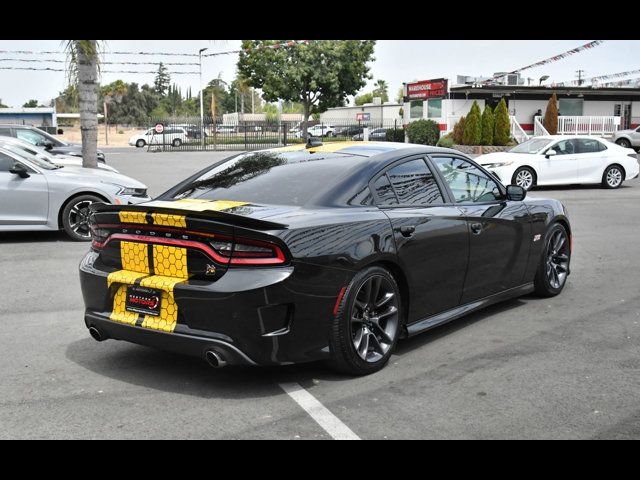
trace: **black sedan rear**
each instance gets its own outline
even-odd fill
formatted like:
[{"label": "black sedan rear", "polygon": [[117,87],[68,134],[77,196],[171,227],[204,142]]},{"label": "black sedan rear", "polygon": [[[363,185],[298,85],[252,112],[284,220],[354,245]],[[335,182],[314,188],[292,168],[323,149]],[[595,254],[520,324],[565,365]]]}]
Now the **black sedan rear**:
[{"label": "black sedan rear", "polygon": [[134,206],[92,205],[92,248],[79,265],[85,308],[85,323],[96,340],[120,339],[203,357],[218,368],[227,364],[273,365],[322,360],[349,374],[368,374],[385,366],[398,340],[426,330],[496,302],[535,291],[549,297],[561,292],[568,276],[571,251],[571,228],[563,205],[556,200],[524,199],[525,192],[517,186],[504,187],[470,159],[455,150],[395,143],[342,142],[310,148],[296,146],[241,154],[204,169],[152,201]]}]

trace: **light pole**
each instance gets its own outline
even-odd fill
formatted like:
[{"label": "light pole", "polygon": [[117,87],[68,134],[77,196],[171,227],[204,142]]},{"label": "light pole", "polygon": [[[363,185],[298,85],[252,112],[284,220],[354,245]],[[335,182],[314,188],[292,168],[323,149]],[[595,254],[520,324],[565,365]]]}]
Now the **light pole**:
[{"label": "light pole", "polygon": [[200,98],[200,116],[201,144],[204,148],[204,136],[203,113],[203,100],[202,77],[202,52],[206,51],[209,48],[203,48],[199,50],[199,76]]}]

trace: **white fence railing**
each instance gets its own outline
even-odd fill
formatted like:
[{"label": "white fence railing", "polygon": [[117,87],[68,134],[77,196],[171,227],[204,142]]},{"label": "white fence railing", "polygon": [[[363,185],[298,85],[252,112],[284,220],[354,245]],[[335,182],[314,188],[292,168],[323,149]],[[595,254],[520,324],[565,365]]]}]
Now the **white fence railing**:
[{"label": "white fence railing", "polygon": [[549,135],[549,133],[543,125],[541,119],[543,117],[541,117],[536,116],[534,120],[534,136],[545,136]]},{"label": "white fence railing", "polygon": [[529,139],[529,135],[525,132],[514,116],[510,116],[510,128],[512,137],[519,143],[521,143]]},{"label": "white fence railing", "polygon": [[621,118],[618,116],[558,116],[558,129],[557,133],[561,135],[570,135],[568,134],[581,135],[610,136],[619,129]]}]

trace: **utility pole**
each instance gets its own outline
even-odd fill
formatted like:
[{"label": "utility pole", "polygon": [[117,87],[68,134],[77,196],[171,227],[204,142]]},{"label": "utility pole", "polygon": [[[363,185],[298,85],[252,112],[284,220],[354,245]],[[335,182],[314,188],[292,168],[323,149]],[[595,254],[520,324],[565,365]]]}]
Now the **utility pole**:
[{"label": "utility pole", "polygon": [[200,127],[201,141],[201,145],[204,149],[204,136],[203,113],[203,100],[202,77],[202,52],[206,51],[209,48],[203,48],[198,51],[199,57],[199,77],[200,99]]},{"label": "utility pole", "polygon": [[251,89],[252,105],[252,114],[256,113],[255,112],[255,93],[253,88]]},{"label": "utility pole", "polygon": [[576,71],[578,78],[578,86],[581,86],[584,82],[583,78],[582,80],[582,75],[584,72],[584,70],[580,69]]}]

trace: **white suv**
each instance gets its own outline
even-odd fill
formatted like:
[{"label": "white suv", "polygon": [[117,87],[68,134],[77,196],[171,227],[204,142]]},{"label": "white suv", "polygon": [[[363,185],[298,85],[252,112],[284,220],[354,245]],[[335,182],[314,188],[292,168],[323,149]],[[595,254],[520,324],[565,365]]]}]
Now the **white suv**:
[{"label": "white suv", "polygon": [[147,145],[171,145],[175,147],[179,147],[183,143],[187,141],[187,131],[182,127],[166,127],[163,133],[159,134],[155,132],[154,128],[150,128],[145,132],[131,136],[128,143],[133,146],[141,148]]},{"label": "white suv", "polygon": [[[323,124],[319,124],[309,127],[307,131],[308,135],[316,137],[333,137],[335,130],[335,126],[331,125]],[[302,138],[302,131],[298,131],[300,132],[295,133],[296,138]]]}]

